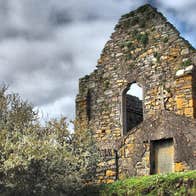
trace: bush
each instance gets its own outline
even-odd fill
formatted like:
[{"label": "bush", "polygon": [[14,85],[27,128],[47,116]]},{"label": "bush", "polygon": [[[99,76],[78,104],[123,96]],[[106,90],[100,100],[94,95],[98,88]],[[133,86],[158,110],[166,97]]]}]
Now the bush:
[{"label": "bush", "polygon": [[47,122],[45,126],[41,126],[38,120],[37,115],[33,110],[32,106],[20,98],[19,95],[11,94],[6,94],[6,88],[2,88],[0,91],[0,110],[1,114],[0,119],[0,194],[9,195],[54,195],[63,194],[68,195],[72,195],[84,186],[85,182],[91,179],[95,173],[97,158],[98,160],[98,155],[91,132],[86,130],[78,130],[72,134],[68,129],[67,119],[63,117],[59,120],[55,119]]}]

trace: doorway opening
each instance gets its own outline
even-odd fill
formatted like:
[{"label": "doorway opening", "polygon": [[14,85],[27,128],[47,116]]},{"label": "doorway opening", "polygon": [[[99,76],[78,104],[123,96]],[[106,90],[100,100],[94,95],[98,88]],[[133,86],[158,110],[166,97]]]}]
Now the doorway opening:
[{"label": "doorway opening", "polygon": [[143,121],[143,89],[136,83],[131,83],[123,92],[122,108],[123,114],[123,134],[124,134],[128,133],[131,129],[135,127]]},{"label": "doorway opening", "polygon": [[170,139],[156,140],[151,142],[150,159],[150,174],[156,174],[165,173],[169,173],[174,171],[174,147],[173,140],[171,137]]}]

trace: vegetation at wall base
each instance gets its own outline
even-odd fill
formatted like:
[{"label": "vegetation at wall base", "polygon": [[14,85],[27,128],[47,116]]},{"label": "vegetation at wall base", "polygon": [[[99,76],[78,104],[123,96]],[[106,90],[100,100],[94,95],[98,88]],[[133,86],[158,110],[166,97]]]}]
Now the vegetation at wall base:
[{"label": "vegetation at wall base", "polygon": [[[99,185],[101,186],[95,187],[97,188],[97,192],[94,191],[93,195],[106,196],[140,196],[144,195],[153,196],[194,196],[196,195],[196,172],[195,170],[193,171],[183,172],[173,173],[161,175],[154,175],[139,177],[133,177],[128,179],[122,180],[117,181],[111,184]],[[89,190],[86,195],[92,195]]]}]

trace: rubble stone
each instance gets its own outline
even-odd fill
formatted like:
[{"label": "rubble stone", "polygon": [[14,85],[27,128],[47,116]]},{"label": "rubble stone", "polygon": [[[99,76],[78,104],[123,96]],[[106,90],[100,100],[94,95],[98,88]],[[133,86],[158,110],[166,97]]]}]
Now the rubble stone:
[{"label": "rubble stone", "polygon": [[[97,175],[100,183],[105,183],[114,182],[118,177],[140,175],[149,175],[152,171],[151,143],[156,140],[173,139],[174,151],[174,171],[182,171],[190,169],[196,169],[196,144],[195,140],[196,136],[196,68],[196,53],[194,48],[185,40],[179,36],[179,33],[174,26],[167,21],[165,17],[154,8],[149,5],[145,5],[126,15],[122,16],[115,28],[115,32],[111,36],[110,40],[106,44],[97,65],[97,69],[89,75],[84,77],[79,80],[79,92],[76,98],[76,118],[80,126],[93,131],[97,144],[103,153],[104,162],[98,164]],[[143,120],[139,125],[135,125],[126,133],[124,132],[123,101],[125,89],[135,82],[143,88]],[[141,20],[146,25],[140,25]],[[134,21],[136,16],[139,22]]]}]

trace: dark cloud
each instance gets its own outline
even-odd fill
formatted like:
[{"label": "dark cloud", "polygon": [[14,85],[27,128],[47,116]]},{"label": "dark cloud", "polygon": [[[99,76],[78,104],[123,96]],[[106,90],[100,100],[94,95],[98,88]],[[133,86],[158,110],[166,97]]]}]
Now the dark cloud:
[{"label": "dark cloud", "polygon": [[[20,93],[23,98],[28,100],[41,110],[44,116],[54,117],[63,114],[70,118],[74,118],[74,103],[76,94],[78,90],[78,78],[90,73],[95,68],[96,62],[103,47],[110,35],[120,15],[124,14],[149,1],[137,0],[139,1],[125,0],[93,0],[68,0],[64,1],[60,0],[0,0],[0,74],[1,82],[9,83],[11,91]],[[195,1],[171,1],[167,0],[163,1],[150,1],[152,4],[157,6],[182,32],[184,36],[196,45],[195,38],[194,39],[196,21],[195,10]]]}]

